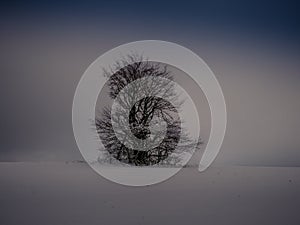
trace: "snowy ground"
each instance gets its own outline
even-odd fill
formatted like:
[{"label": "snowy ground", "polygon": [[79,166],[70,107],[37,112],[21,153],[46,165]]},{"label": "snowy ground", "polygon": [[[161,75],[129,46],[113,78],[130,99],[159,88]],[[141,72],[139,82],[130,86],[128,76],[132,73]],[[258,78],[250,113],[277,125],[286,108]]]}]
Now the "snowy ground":
[{"label": "snowy ground", "polygon": [[250,167],[222,167],[217,168],[211,167],[203,173],[199,173],[197,168],[185,168],[173,177],[165,182],[148,187],[127,187],[113,183],[99,176],[84,163],[0,163],[0,225],[16,224],[29,225],[55,225],[59,224],[66,225],[77,225],[140,224],[240,224],[266,225],[300,224],[300,168]]}]

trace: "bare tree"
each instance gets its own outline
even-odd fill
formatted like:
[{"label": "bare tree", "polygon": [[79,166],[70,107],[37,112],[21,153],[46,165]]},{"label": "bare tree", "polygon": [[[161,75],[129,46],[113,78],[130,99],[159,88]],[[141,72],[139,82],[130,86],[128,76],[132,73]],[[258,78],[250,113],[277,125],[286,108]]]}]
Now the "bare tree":
[{"label": "bare tree", "polygon": [[[116,108],[112,114],[112,108],[105,107],[101,114],[95,118],[96,129],[102,142],[106,149],[113,157],[121,162],[140,166],[157,164],[166,160],[170,154],[175,152],[190,151],[196,144],[198,148],[198,140],[191,140],[187,132],[181,128],[181,122],[178,111],[183,102],[179,101],[178,94],[174,89],[173,77],[166,67],[158,63],[150,62],[136,55],[130,55],[122,60],[118,61],[110,71],[104,71],[104,75],[108,77],[109,95],[114,101],[117,101],[120,107]],[[117,123],[118,129],[114,126]],[[179,140],[182,145],[179,146]],[[114,73],[111,71],[118,71]]]}]

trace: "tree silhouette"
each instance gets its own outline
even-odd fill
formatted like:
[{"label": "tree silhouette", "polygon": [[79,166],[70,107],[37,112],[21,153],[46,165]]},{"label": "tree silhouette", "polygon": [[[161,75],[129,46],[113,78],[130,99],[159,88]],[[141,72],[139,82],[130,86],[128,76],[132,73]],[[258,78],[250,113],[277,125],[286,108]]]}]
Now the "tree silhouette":
[{"label": "tree silhouette", "polygon": [[[174,88],[173,77],[166,67],[158,63],[150,62],[137,55],[128,55],[127,57],[115,63],[114,70],[104,71],[104,76],[108,77],[109,97],[118,103],[118,107],[115,107],[112,114],[112,107],[105,107],[100,115],[95,118],[96,129],[105,148],[114,158],[124,163],[140,166],[153,165],[165,161],[171,153],[184,151],[189,152],[195,145],[199,146],[195,140],[191,140],[187,132],[181,128],[181,122],[178,111],[183,102],[179,102],[178,95]],[[179,140],[182,145],[179,146]],[[114,73],[111,71],[118,71]]]}]

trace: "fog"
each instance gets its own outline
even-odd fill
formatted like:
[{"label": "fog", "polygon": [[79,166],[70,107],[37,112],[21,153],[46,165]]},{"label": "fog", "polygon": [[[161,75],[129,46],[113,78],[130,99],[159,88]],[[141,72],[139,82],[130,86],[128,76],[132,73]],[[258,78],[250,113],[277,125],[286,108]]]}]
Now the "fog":
[{"label": "fog", "polygon": [[[67,29],[50,27],[39,30],[33,28],[26,30],[14,26],[1,37],[1,48],[6,53],[1,55],[1,142],[0,161],[60,161],[81,159],[72,133],[71,114],[72,101],[76,86],[85,69],[99,56],[111,48],[129,41],[148,38],[147,32],[133,35],[128,34],[120,38],[117,31],[100,32],[88,29],[78,25],[77,29]],[[217,77],[224,93],[228,114],[228,122],[226,134],[222,148],[216,162],[217,164],[250,165],[299,166],[300,162],[299,140],[298,136],[300,129],[300,105],[298,100],[300,96],[299,55],[291,44],[279,42],[273,43],[263,39],[239,38],[231,39],[225,34],[210,31],[204,36],[187,37],[183,35],[174,38],[167,32],[152,37],[176,42],[184,45],[192,50],[205,60]],[[207,141],[210,126],[206,125],[202,135],[203,142]],[[207,106],[200,100],[197,106],[207,111]],[[206,124],[209,118],[205,117],[200,123]],[[197,99],[197,92],[191,95]],[[188,81],[185,86],[189,86]]]}]

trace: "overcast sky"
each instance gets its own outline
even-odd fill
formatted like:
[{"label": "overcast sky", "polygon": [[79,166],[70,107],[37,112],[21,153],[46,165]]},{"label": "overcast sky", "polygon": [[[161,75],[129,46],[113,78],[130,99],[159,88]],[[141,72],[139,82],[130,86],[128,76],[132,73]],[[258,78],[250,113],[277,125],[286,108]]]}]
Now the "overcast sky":
[{"label": "overcast sky", "polygon": [[75,3],[72,7],[60,3],[38,4],[32,2],[25,5],[15,4],[3,4],[1,13],[0,60],[1,81],[0,85],[1,117],[0,161],[72,160],[82,159],[73,136],[71,120],[72,101],[76,86],[85,69],[99,56],[114,47],[132,41],[147,39],[156,39],[174,42],[189,48],[203,58],[216,75],[224,92],[228,113],[228,127],[223,146],[215,163],[220,164],[275,166],[300,166],[300,104],[299,28],[295,6],[285,3],[259,4],[254,1],[249,7],[236,4],[232,7],[210,3],[205,5],[197,3],[185,4],[176,3],[159,5],[152,3],[142,5],[125,3],[119,4],[108,3],[92,5]]}]

